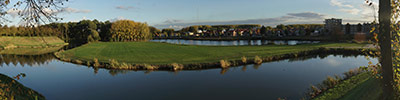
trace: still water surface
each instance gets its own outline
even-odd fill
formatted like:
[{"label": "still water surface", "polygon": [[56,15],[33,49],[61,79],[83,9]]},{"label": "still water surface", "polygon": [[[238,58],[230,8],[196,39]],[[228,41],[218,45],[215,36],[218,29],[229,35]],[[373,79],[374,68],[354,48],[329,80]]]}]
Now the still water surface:
[{"label": "still water surface", "polygon": [[10,76],[14,76],[20,73],[24,73],[28,76],[18,81],[26,86],[42,94],[49,100],[133,100],[131,99],[144,100],[160,99],[167,100],[219,100],[223,99],[242,100],[250,99],[255,100],[273,100],[283,96],[289,99],[299,99],[311,84],[315,84],[319,83],[329,75],[341,74],[351,69],[366,65],[368,61],[362,56],[348,56],[344,57],[341,55],[323,55],[304,58],[292,59],[266,63],[258,66],[252,65],[234,67],[227,70],[213,69],[190,71],[171,72],[165,71],[156,71],[152,72],[144,71],[117,71],[102,69],[96,70],[84,66],[67,63],[54,59],[51,54],[36,56],[26,56],[4,55],[0,56],[0,73]]},{"label": "still water surface", "polygon": [[200,40],[192,40],[174,39],[157,39],[155,40],[150,40],[153,42],[162,42],[176,44],[196,45],[206,45],[223,46],[232,46],[249,45],[291,45],[308,44],[319,43],[319,41],[299,41],[295,40],[283,41],[277,41],[259,40],[244,40],[226,41],[218,41]]}]

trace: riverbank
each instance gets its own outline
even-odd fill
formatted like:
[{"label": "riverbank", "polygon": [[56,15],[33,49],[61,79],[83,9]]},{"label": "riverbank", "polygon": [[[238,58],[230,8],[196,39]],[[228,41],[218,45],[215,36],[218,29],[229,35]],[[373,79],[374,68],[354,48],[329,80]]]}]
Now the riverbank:
[{"label": "riverbank", "polygon": [[[294,37],[295,36],[291,37],[154,37],[153,39],[157,40],[158,39],[175,39],[192,40],[201,40],[218,41],[227,41],[244,40],[286,40],[284,41],[289,40],[308,41],[324,41],[328,42],[335,41],[339,41],[336,39],[332,39],[331,37],[327,36],[298,36]],[[347,40],[351,40],[349,36],[348,35],[349,39]]]},{"label": "riverbank", "polygon": [[[371,100],[379,100],[379,96],[380,96],[382,92],[379,85],[379,79],[373,78],[373,76],[371,72],[364,72],[357,75],[349,77],[349,79],[343,80],[338,83],[339,84],[334,85],[334,87],[322,92],[322,93],[315,98],[312,99],[315,100],[351,100],[358,99],[362,100],[366,99]],[[319,89],[311,89],[315,92],[317,92],[316,90],[322,91]]]},{"label": "riverbank", "polygon": [[68,45],[69,44],[64,42],[64,41],[57,37],[53,36],[35,37],[15,37],[3,36],[1,37],[0,38],[0,50],[3,49],[3,50],[6,49],[23,48],[41,48],[56,47]]},{"label": "riverbank", "polygon": [[[260,57],[262,62],[266,62],[311,55],[324,53],[363,54],[363,48],[366,44],[341,43],[319,44],[308,44],[292,46],[281,46],[277,45],[259,46],[205,46],[183,45],[148,42],[100,42],[98,43],[93,43],[84,45],[80,47],[65,51],[55,53],[58,59],[63,61],[92,66],[101,68],[116,69],[145,70],[181,70],[179,69],[188,70],[216,68],[221,68],[221,65],[229,65],[222,68],[226,68],[230,66],[234,66],[258,63],[260,59],[256,60],[256,56]],[[342,49],[346,47],[352,47],[350,48]],[[337,47],[344,47],[342,48],[335,48]]]},{"label": "riverbank", "polygon": [[[0,73],[0,100],[45,100],[46,98],[41,94],[25,86],[12,78],[7,76]],[[23,73],[16,77],[18,77],[18,79],[24,77],[25,77]]]}]

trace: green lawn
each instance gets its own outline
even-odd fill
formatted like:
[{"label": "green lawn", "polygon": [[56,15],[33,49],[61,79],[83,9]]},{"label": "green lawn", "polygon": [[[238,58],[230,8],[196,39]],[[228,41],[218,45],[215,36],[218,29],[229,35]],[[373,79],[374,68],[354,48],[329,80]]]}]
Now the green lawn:
[{"label": "green lawn", "polygon": [[178,63],[182,64],[203,63],[217,62],[222,59],[233,60],[237,60],[244,56],[251,58],[258,56],[264,57],[285,54],[292,53],[309,50],[316,49],[320,47],[360,47],[366,45],[364,44],[338,43],[324,44],[312,44],[292,46],[275,45],[261,46],[205,46],[183,45],[149,42],[101,42],[97,43],[93,43],[84,45],[61,53],[66,58],[82,60],[91,61],[95,58],[98,58],[100,62],[107,62],[111,59],[114,59],[120,62],[124,62],[134,64],[151,64],[155,65],[160,64],[165,64]]},{"label": "green lawn", "polygon": [[[371,100],[375,100],[378,96],[376,95],[379,95],[379,91],[376,90],[376,86],[378,86],[378,84],[375,84],[375,83],[377,79],[372,78],[372,76],[369,72],[365,72],[358,75],[354,76],[349,79],[343,81],[337,85],[333,88],[329,89],[320,95],[316,98],[313,99],[316,100],[339,100],[337,99],[344,100],[364,100],[366,99]],[[372,95],[371,96],[372,92],[377,94]],[[359,99],[361,98],[366,98],[364,99]]]},{"label": "green lawn", "polygon": [[35,47],[48,46],[65,45],[64,41],[59,38],[54,36],[40,37],[14,37],[4,36],[0,36],[0,48],[2,48],[10,46],[27,47]]},{"label": "green lawn", "polygon": [[380,85],[381,84],[379,79],[373,78],[371,77],[366,81],[362,83],[347,93],[342,97],[338,100],[379,100],[383,97],[379,97],[383,95],[383,92]]},{"label": "green lawn", "polygon": [[38,55],[51,53],[56,52],[61,49],[62,49],[63,46],[59,46],[57,47],[40,48],[18,48],[12,49],[0,50],[0,54],[11,55]]}]

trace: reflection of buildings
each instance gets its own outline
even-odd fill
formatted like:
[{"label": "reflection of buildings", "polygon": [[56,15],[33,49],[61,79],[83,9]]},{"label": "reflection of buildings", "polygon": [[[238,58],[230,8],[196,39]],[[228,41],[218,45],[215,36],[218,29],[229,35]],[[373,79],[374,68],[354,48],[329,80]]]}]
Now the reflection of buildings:
[{"label": "reflection of buildings", "polygon": [[327,29],[330,34],[334,34],[336,32],[341,32],[345,34],[370,34],[370,29],[371,31],[372,25],[370,23],[366,23],[360,24],[362,23],[356,24],[350,24],[348,23],[344,25],[342,23],[342,19],[337,19],[334,18],[330,19],[325,19],[324,24],[325,22],[325,29]]}]

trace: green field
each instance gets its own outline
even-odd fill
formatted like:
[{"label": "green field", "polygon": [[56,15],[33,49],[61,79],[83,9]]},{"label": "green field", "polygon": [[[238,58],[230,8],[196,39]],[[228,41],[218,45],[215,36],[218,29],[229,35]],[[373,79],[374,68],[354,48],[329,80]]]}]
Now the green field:
[{"label": "green field", "polygon": [[55,47],[41,48],[20,48],[10,49],[0,50],[0,54],[11,55],[38,55],[47,54],[51,53],[56,52],[61,49],[62,49],[63,46],[57,46],[59,47]]},{"label": "green field", "polygon": [[4,37],[0,37],[0,48],[14,47],[38,47],[55,46],[62,46],[66,44],[64,41],[59,38],[54,36],[44,37],[6,37],[2,36]]},{"label": "green field", "polygon": [[151,65],[178,63],[182,64],[205,63],[219,62],[221,60],[238,60],[245,56],[248,58],[253,58],[256,56],[266,57],[271,56],[286,54],[315,49],[322,47],[360,47],[366,44],[339,43],[313,44],[302,45],[292,46],[279,45],[257,46],[205,46],[183,45],[149,42],[100,42],[98,43],[93,43],[84,45],[61,53],[65,58],[74,59],[80,60],[91,61],[95,58],[99,59],[100,62],[109,62],[110,59],[114,59],[120,62],[135,64],[153,64]]},{"label": "green field", "polygon": [[380,96],[382,92],[379,86],[379,84],[378,79],[374,78],[373,77],[370,72],[365,72],[360,74],[343,81],[335,86],[334,88],[328,89],[328,90],[324,92],[316,98],[313,99],[315,100],[379,100],[379,96]]}]

